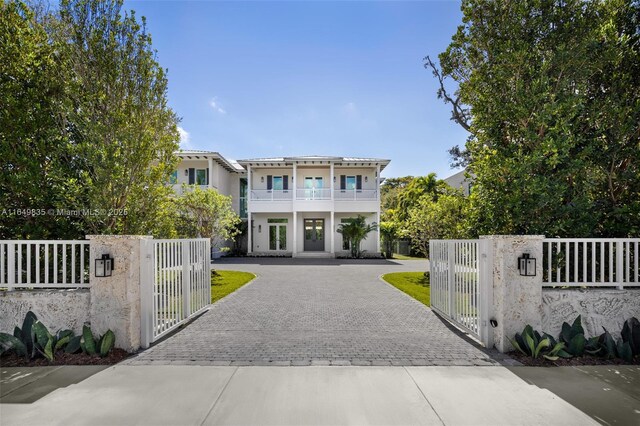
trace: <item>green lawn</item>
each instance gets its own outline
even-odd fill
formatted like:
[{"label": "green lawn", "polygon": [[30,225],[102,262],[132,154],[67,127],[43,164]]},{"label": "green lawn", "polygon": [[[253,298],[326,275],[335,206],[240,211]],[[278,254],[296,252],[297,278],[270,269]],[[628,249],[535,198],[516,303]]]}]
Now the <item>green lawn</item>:
[{"label": "green lawn", "polygon": [[427,260],[426,258],[420,257],[410,256],[394,253],[392,259],[401,260]]},{"label": "green lawn", "polygon": [[427,306],[430,306],[430,284],[428,274],[426,277],[423,272],[397,272],[395,273],[389,273],[382,276],[385,281],[419,301]]},{"label": "green lawn", "polygon": [[211,303],[214,303],[218,300],[235,291],[256,277],[254,274],[245,272],[222,270],[212,271],[211,286]]}]

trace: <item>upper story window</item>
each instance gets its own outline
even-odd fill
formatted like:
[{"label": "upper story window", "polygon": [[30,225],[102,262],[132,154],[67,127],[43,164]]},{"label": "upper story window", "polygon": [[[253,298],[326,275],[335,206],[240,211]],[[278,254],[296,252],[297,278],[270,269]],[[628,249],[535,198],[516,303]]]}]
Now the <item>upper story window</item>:
[{"label": "upper story window", "polygon": [[356,175],[352,176],[344,175],[340,175],[340,190],[362,190],[362,175]]},{"label": "upper story window", "polygon": [[209,174],[208,169],[202,169],[188,168],[188,185],[209,185]]},{"label": "upper story window", "polygon": [[288,188],[289,179],[288,175],[277,176],[269,175],[267,177],[267,190],[286,191],[290,188]]},{"label": "upper story window", "polygon": [[177,184],[178,175],[178,171],[176,170],[171,173],[169,177],[169,183],[172,184]]}]

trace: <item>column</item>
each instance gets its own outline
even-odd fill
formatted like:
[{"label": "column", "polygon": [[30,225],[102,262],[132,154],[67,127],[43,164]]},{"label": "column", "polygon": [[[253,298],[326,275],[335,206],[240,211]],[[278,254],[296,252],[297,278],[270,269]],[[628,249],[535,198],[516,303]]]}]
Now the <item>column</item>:
[{"label": "column", "polygon": [[329,180],[331,191],[330,190],[330,195],[332,202],[334,199],[334,164],[332,161],[330,164],[330,175]]},{"label": "column", "polygon": [[[333,210],[333,206],[332,205],[332,210],[330,214],[330,225],[329,229],[330,237],[330,252],[333,256],[335,253],[335,247],[334,243],[335,237],[335,215]],[[333,164],[332,166],[332,175],[333,173]],[[332,190],[332,199],[333,197],[333,188]]]},{"label": "column", "polygon": [[208,186],[209,188],[213,188],[214,187],[213,183],[214,169],[214,165],[213,158],[209,157],[208,160],[209,177]]},{"label": "column", "polygon": [[253,245],[252,242],[252,233],[253,229],[251,208],[252,206],[252,184],[251,163],[247,167],[247,229],[247,238],[248,236],[247,245],[247,254],[251,254]]},{"label": "column", "polygon": [[297,255],[297,232],[298,228],[297,217],[297,211],[293,210],[292,231],[293,238],[292,251],[292,257],[296,257]]},{"label": "column", "polygon": [[[487,266],[487,273],[483,275],[493,300],[488,300],[485,309],[486,313],[480,321],[493,319],[498,322],[492,330],[494,346],[501,352],[507,352],[513,348],[507,338],[513,339],[516,332],[521,333],[525,325],[531,325],[533,329],[541,331],[543,311],[542,306],[542,241],[544,237],[539,235],[529,236],[497,235],[499,236],[481,236],[480,244],[486,245],[486,253],[480,254],[490,260]],[[517,259],[525,253],[529,253],[530,257],[536,259],[536,276],[520,276]]]},{"label": "column", "polygon": [[[145,249],[148,241],[152,241],[152,237],[127,235],[90,235],[86,237],[90,242],[90,295],[91,299],[90,316],[91,327],[94,334],[103,334],[110,329],[115,333],[115,346],[130,351],[137,351],[141,345],[141,320],[143,313],[143,309],[141,301],[141,289],[144,279],[152,279],[143,267],[152,261],[149,250]],[[94,264],[95,259],[100,257],[104,254],[109,254],[114,260],[114,268],[110,277],[95,277]]]}]

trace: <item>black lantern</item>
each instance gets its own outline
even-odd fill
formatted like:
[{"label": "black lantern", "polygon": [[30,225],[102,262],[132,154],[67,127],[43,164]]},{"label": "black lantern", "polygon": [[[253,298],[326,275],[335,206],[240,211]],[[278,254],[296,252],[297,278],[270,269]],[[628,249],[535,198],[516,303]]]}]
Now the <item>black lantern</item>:
[{"label": "black lantern", "polygon": [[103,254],[101,258],[95,259],[95,277],[108,277],[112,275],[114,264],[114,259],[108,254]]},{"label": "black lantern", "polygon": [[536,276],[536,258],[530,258],[530,253],[525,253],[520,257],[518,259],[518,264],[519,272],[521,276]]}]

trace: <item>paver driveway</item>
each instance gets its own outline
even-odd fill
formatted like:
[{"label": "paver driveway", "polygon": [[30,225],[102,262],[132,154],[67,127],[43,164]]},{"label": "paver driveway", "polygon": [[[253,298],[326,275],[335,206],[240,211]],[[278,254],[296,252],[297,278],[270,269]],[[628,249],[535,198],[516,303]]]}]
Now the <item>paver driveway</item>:
[{"label": "paver driveway", "polygon": [[182,330],[127,362],[133,364],[263,365],[490,365],[498,363],[499,355],[472,344],[446,325],[428,308],[379,279],[380,274],[396,271],[426,270],[426,262],[416,261],[293,259],[262,259],[248,258],[216,261],[214,268],[249,271],[258,275],[257,279],[211,306],[209,310]]}]

